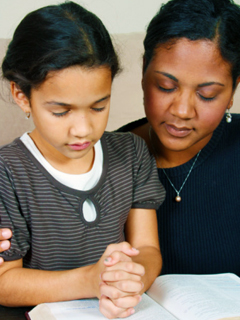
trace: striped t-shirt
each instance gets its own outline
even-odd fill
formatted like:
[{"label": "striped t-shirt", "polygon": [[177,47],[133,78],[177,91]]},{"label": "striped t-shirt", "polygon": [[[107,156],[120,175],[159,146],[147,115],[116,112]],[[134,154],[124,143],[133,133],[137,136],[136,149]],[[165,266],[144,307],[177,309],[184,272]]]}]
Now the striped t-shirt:
[{"label": "striped t-shirt", "polygon": [[[1,227],[10,227],[13,231],[13,236],[11,242],[11,248],[7,251],[0,254],[5,260],[14,260],[23,258],[23,266],[36,269],[55,270],[65,270],[83,266],[97,262],[109,244],[124,241],[124,227],[130,208],[136,208],[157,209],[165,197],[165,190],[159,181],[154,158],[150,156],[147,147],[142,139],[130,133],[112,133],[106,132],[101,139],[104,158],[102,175],[96,186],[89,191],[81,191],[70,188],[62,184],[53,178],[36,159],[20,140],[18,139],[0,149],[0,201]],[[92,200],[97,212],[96,220],[88,223],[84,218],[82,211],[83,204],[86,199]]]}]

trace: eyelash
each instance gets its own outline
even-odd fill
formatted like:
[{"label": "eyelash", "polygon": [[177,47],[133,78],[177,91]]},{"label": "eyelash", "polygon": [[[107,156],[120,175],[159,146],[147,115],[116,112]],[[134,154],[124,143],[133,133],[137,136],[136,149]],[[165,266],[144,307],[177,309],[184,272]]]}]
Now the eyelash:
[{"label": "eyelash", "polygon": [[207,98],[203,96],[198,93],[198,94],[200,98],[201,99],[206,102],[209,102],[215,99],[215,97],[213,97]]},{"label": "eyelash", "polygon": [[[61,113],[53,113],[54,116],[58,117],[62,117],[66,115],[69,111],[68,109],[67,111],[65,111]],[[93,111],[97,112],[101,112],[106,108],[104,107],[100,108],[92,108]]]},{"label": "eyelash", "polygon": [[97,112],[101,112],[106,108],[104,107],[100,108],[92,108],[93,111]]},{"label": "eyelash", "polygon": [[174,91],[175,88],[167,89],[160,86],[158,86],[158,87],[161,91],[166,92],[168,93],[169,91],[169,93]]},{"label": "eyelash", "polygon": [[68,109],[67,111],[65,111],[61,113],[53,113],[54,116],[58,117],[62,117],[66,115],[69,111]]}]

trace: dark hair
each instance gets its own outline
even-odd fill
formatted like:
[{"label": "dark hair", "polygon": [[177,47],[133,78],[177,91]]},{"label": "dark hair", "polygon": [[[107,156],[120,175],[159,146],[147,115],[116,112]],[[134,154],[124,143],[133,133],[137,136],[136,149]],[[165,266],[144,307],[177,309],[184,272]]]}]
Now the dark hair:
[{"label": "dark hair", "polygon": [[95,15],[74,2],[66,2],[59,5],[53,5],[41,8],[28,14],[20,23],[16,29],[2,64],[3,77],[18,84],[22,91],[30,98],[32,88],[38,87],[46,78],[49,71],[57,71],[68,67],[77,65],[89,68],[104,66],[110,67],[113,79],[119,69],[118,59],[108,32],[100,19]]},{"label": "dark hair", "polygon": [[229,0],[172,0],[162,5],[159,11],[151,21],[147,29],[147,33],[144,42],[145,53],[144,56],[145,60],[144,67],[144,72],[155,53],[155,50],[159,45],[185,37],[191,40],[208,40],[215,41],[223,58],[231,65],[231,69],[233,81],[233,87],[236,88],[236,81],[240,73],[240,6]]}]

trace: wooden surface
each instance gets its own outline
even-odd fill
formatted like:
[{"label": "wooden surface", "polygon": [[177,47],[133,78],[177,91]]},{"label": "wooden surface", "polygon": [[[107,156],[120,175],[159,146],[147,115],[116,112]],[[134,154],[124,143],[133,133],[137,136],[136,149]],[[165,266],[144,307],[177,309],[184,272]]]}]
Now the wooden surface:
[{"label": "wooden surface", "polygon": [[27,311],[29,311],[33,308],[31,307],[26,307],[16,308],[8,307],[4,307],[0,305],[0,319],[3,320],[26,320],[25,313]]}]

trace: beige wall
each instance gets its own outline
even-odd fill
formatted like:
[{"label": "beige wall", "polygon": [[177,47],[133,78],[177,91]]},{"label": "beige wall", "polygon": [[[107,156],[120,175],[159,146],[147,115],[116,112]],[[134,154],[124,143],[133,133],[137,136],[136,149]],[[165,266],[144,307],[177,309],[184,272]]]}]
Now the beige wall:
[{"label": "beige wall", "polygon": [[[161,4],[167,2],[167,0],[73,0],[82,5],[100,17],[106,26],[110,33],[118,33],[141,32],[145,31],[147,25],[159,8]],[[0,38],[11,38],[16,27],[23,17],[29,12],[44,6],[64,2],[64,0],[0,0]],[[240,4],[240,0],[235,0],[236,3]]]},{"label": "beige wall", "polygon": [[[85,0],[73,0],[82,5],[100,17],[111,34],[112,33],[117,33],[140,32],[144,31],[146,26],[157,11],[163,1],[159,0]],[[0,38],[10,38],[17,25],[24,16],[29,12],[41,7],[52,4],[57,4],[65,1],[63,0],[0,0]]]},{"label": "beige wall", "polygon": [[[122,63],[123,72],[114,79],[109,122],[107,128],[109,130],[113,130],[129,122],[140,118],[144,116],[143,103],[143,97],[141,87],[141,73],[143,48],[142,41],[143,43],[144,32],[132,33],[134,32],[124,33],[122,29],[122,33],[113,34],[114,41]],[[8,90],[6,94],[3,94],[3,85],[0,79],[0,96],[3,95],[3,99],[0,98],[0,145],[10,142],[16,137],[20,135],[27,130],[32,130],[31,120],[26,122],[23,114],[17,106],[10,102]],[[24,15],[22,11],[26,11],[26,7],[18,5],[29,3],[30,12],[36,4],[40,6],[50,3],[50,0],[0,0],[0,23],[2,23],[2,16],[5,12],[1,10],[6,3],[5,11],[10,11],[10,7],[16,5],[12,16],[8,15],[9,21],[7,21],[5,30],[0,29],[3,34],[6,30],[5,36],[0,36],[0,62],[5,53],[8,40],[2,39],[6,36],[10,21],[13,24],[14,19],[17,20],[16,15],[19,8],[19,16]],[[123,13],[124,5],[132,6],[132,3],[140,3],[144,2],[151,3],[160,3],[160,1],[150,0],[146,1],[140,0],[84,0],[90,7],[97,3],[105,5],[109,3],[117,5],[114,9],[121,8],[118,13],[120,17]],[[234,101],[232,112],[240,113],[240,88],[238,88]]]}]

